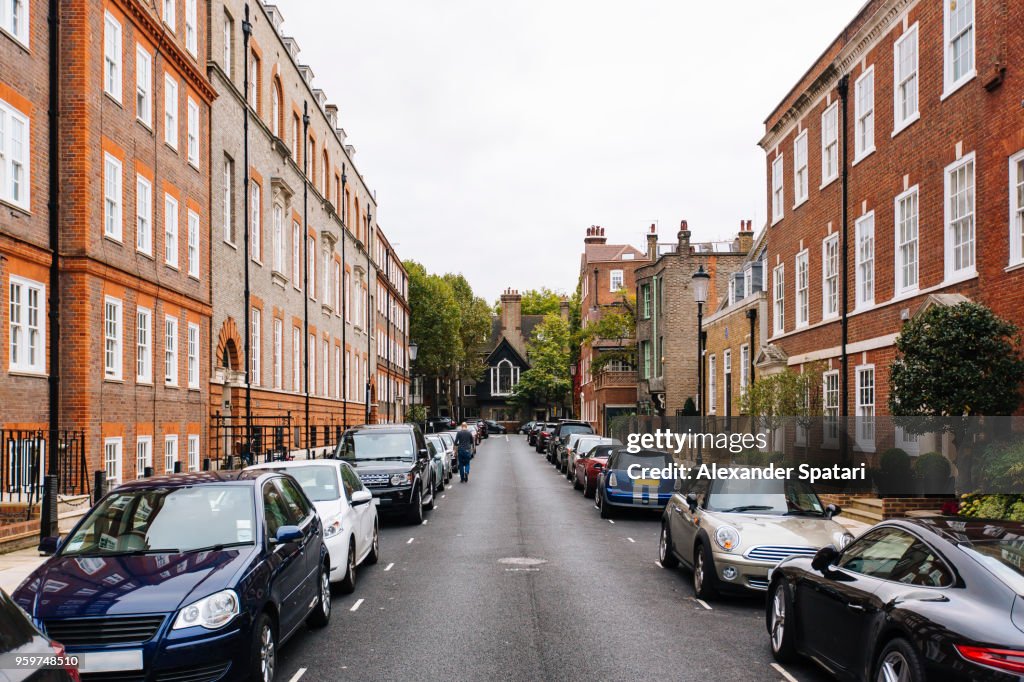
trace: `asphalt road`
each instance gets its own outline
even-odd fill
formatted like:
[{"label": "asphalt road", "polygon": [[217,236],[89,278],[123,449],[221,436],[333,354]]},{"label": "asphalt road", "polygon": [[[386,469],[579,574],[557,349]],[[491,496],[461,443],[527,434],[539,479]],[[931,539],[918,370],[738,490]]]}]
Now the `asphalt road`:
[{"label": "asphalt road", "polygon": [[[384,523],[380,564],[360,570],[355,594],[335,597],[332,621],[327,630],[300,632],[282,649],[277,680],[288,682],[359,680],[606,680],[661,679],[713,681],[818,680],[829,679],[810,663],[774,668],[764,624],[763,598],[728,599],[705,606],[694,599],[688,572],[663,570],[657,563],[658,516],[652,515],[600,520],[596,509],[519,436],[493,436],[481,445],[467,485],[455,479],[421,527]],[[506,560],[539,560],[536,564]]]}]

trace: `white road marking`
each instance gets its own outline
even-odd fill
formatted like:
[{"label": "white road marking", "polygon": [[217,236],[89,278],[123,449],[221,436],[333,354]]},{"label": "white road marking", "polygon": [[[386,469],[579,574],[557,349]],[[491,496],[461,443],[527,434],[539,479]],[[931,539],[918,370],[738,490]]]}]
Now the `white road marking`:
[{"label": "white road marking", "polygon": [[654,564],[660,568],[663,568],[663,566],[660,561],[655,561]]},{"label": "white road marking", "polygon": [[411,536],[407,542],[407,544],[411,544],[414,540],[413,536],[412,538]]},{"label": "white road marking", "polygon": [[695,602],[696,600],[701,606],[707,610],[713,610],[711,606],[705,601],[704,600],[695,598]]},{"label": "white road marking", "polygon": [[424,519],[421,525],[427,525],[428,521],[427,519]]},{"label": "white road marking", "polygon": [[392,563],[389,563],[384,569],[385,572],[390,571],[393,567],[395,565],[392,561]]},{"label": "white road marking", "polygon": [[449,485],[445,488],[448,490],[452,490],[453,486]]},{"label": "white road marking", "polygon": [[615,521],[611,519],[608,519],[609,523],[611,524],[615,524]]},{"label": "white road marking", "polygon": [[509,439],[507,435],[505,437],[505,441],[508,442],[509,442]]},{"label": "white road marking", "polygon": [[[441,495],[442,499],[445,499],[446,497],[446,495],[444,494]],[[449,488],[450,490],[450,487]]]},{"label": "white road marking", "polygon": [[798,682],[798,680],[780,665],[777,663],[770,663],[771,667],[781,674],[787,682]]},{"label": "white road marking", "polygon": [[364,601],[365,600],[361,598],[356,601],[350,609],[350,611],[354,612],[354,611],[358,610]]},{"label": "white road marking", "polygon": [[627,537],[627,540],[631,543],[635,543],[635,540],[633,538],[629,537]]},{"label": "white road marking", "polygon": [[298,682],[303,676],[307,670],[306,668],[301,668],[296,671],[296,673],[290,678],[289,682]]}]

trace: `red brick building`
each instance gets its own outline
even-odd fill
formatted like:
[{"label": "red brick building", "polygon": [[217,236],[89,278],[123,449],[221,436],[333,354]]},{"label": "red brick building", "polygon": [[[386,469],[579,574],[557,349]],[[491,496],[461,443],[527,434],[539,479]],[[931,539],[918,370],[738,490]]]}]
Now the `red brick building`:
[{"label": "red brick building", "polygon": [[[606,312],[623,310],[636,290],[635,270],[640,266],[649,263],[647,254],[627,244],[608,244],[604,227],[591,226],[587,231],[580,263],[580,299],[581,323],[584,328],[598,321]],[[622,358],[613,359],[595,369],[594,364],[602,355],[630,349],[634,346],[633,336],[620,339],[597,339],[581,344],[575,402],[581,418],[591,422],[599,433],[606,433],[610,419],[618,415],[635,413],[637,400],[637,375],[635,363]]]},{"label": "red brick building", "polygon": [[[913,453],[918,445],[894,434],[875,433],[873,416],[887,412],[889,370],[900,325],[928,305],[975,299],[1019,324],[1024,320],[1024,110],[1020,105],[1024,82],[1024,7],[1018,3],[870,1],[768,116],[762,145],[768,165],[768,342],[759,359],[766,372],[822,360],[827,364],[823,397],[826,414],[858,416],[856,448],[869,453],[895,443]],[[841,331],[844,323],[849,334],[844,348]]]}]

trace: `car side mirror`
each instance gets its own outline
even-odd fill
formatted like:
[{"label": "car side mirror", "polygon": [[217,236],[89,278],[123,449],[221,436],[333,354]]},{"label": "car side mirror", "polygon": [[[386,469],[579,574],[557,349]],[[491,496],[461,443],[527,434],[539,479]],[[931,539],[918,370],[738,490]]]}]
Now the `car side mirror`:
[{"label": "car side mirror", "polygon": [[427,448],[421,448],[419,451],[419,458],[422,459],[429,459],[429,452]]},{"label": "car side mirror", "polygon": [[39,553],[48,556],[53,556],[59,550],[60,544],[60,537],[51,536],[42,538],[39,543],[38,548]]},{"label": "car side mirror", "polygon": [[697,497],[695,493],[690,493],[686,495],[687,503],[689,507],[691,513],[695,512],[698,507],[698,502]]},{"label": "car side mirror", "polygon": [[838,550],[830,544],[818,550],[811,562],[812,568],[817,571],[824,574],[835,562],[839,555]]},{"label": "car side mirror", "polygon": [[830,504],[826,506],[825,513],[825,518],[830,519],[843,513],[841,507],[835,504]]},{"label": "car side mirror", "polygon": [[302,530],[298,526],[290,525],[285,525],[278,528],[274,541],[279,545],[300,541],[303,536]]},{"label": "car side mirror", "polygon": [[351,500],[351,506],[360,506],[372,502],[373,496],[371,492],[367,490],[359,490],[352,493]]}]

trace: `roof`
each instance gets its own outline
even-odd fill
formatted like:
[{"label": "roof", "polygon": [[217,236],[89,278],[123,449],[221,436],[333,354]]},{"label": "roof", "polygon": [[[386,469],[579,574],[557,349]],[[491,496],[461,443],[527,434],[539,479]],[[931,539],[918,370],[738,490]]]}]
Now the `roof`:
[{"label": "roof", "polygon": [[[490,355],[497,347],[503,335],[502,333],[501,318],[498,316],[492,316],[491,325],[491,331],[486,345],[483,351],[484,355]],[[543,321],[545,315],[522,315],[521,328],[523,340],[528,342],[531,337],[534,328]]]},{"label": "roof", "polygon": [[252,481],[268,473],[264,470],[221,470],[215,471],[193,472],[140,479],[128,481],[116,488],[120,491],[166,487],[183,487],[197,485]]},{"label": "roof", "polygon": [[623,254],[632,254],[632,258],[627,260],[646,260],[646,253],[643,252],[630,245],[604,244],[586,244],[584,251],[584,259],[586,263],[617,261],[622,260]]}]

